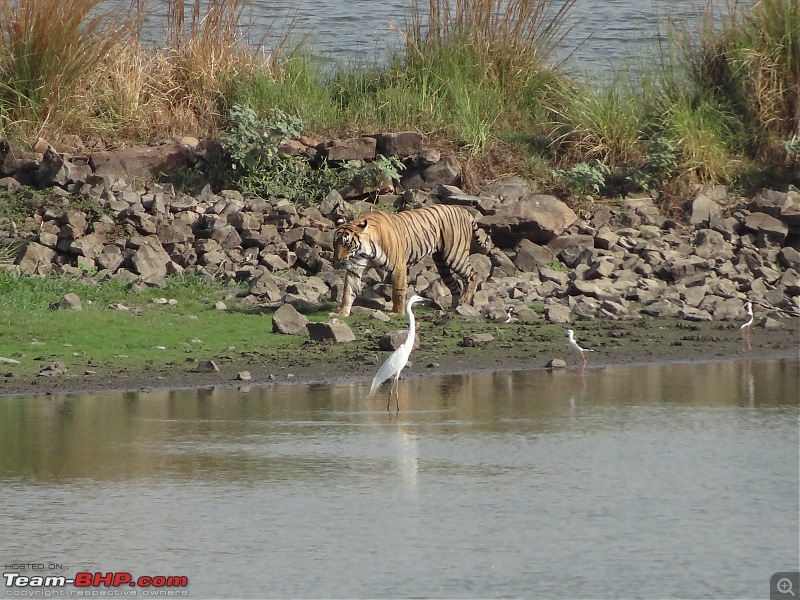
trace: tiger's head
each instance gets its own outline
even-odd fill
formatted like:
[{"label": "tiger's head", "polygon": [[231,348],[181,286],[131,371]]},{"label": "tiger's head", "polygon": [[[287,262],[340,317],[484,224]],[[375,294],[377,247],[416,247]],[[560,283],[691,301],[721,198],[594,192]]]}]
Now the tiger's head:
[{"label": "tiger's head", "polygon": [[361,237],[365,232],[369,223],[365,217],[351,222],[339,224],[334,234],[334,238],[333,242],[334,248],[334,258],[338,261],[343,261],[357,254],[361,246]]}]

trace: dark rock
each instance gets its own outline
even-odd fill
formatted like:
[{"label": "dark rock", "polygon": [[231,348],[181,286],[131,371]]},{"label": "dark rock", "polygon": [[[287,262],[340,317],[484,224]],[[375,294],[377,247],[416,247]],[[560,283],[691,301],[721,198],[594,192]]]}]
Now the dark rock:
[{"label": "dark rock", "polygon": [[437,162],[420,172],[423,182],[419,189],[435,189],[443,185],[459,185],[461,176],[461,168],[457,158],[450,156],[444,156]]},{"label": "dark rock", "polygon": [[516,255],[513,261],[514,266],[519,270],[525,272],[533,272],[537,271],[539,267],[546,266],[552,263],[556,259],[553,253],[548,247],[537,244],[527,239],[522,239],[517,245],[515,249]]},{"label": "dark rock", "polygon": [[679,310],[673,303],[665,300],[657,300],[644,306],[641,312],[647,315],[659,318],[663,318],[675,316],[678,314]]},{"label": "dark rock", "polygon": [[784,267],[800,271],[800,251],[791,247],[784,247],[779,251],[778,256],[779,261]]},{"label": "dark rock", "polygon": [[50,377],[56,377],[65,375],[67,372],[67,368],[65,364],[61,362],[56,361],[51,363],[50,363],[41,369],[37,376]]},{"label": "dark rock", "polygon": [[690,209],[689,222],[694,225],[709,225],[712,219],[718,216],[720,211],[720,206],[713,200],[701,192],[692,200]]},{"label": "dark rock", "polygon": [[780,220],[765,213],[752,213],[745,218],[744,225],[747,230],[753,231],[763,236],[768,240],[779,245],[783,244],[788,233],[788,226]]},{"label": "dark rock", "polygon": [[357,138],[353,138],[341,140],[334,140],[325,145],[324,149],[328,161],[373,160],[375,157],[377,142],[376,137],[365,136]]},{"label": "dark rock", "polygon": [[544,311],[545,319],[550,323],[567,323],[571,317],[571,311],[569,307],[558,304],[553,304],[546,306]]},{"label": "dark rock", "polygon": [[310,338],[315,341],[332,341],[336,343],[346,343],[356,341],[356,338],[349,326],[345,323],[337,319],[332,319],[331,321],[324,323],[309,322],[307,328]]},{"label": "dark rock", "polygon": [[[378,341],[378,345],[381,350],[388,351],[393,351],[400,347],[406,340],[408,336],[408,330],[395,330],[397,331],[388,332],[381,336]],[[418,349],[420,341],[418,333],[415,336],[412,350]]]},{"label": "dark rock", "polygon": [[201,360],[197,362],[194,371],[198,373],[206,373],[206,374],[219,372],[219,368],[214,360]]},{"label": "dark rock", "polygon": [[194,163],[195,157],[192,151],[176,142],[168,142],[158,146],[136,147],[129,147],[111,152],[102,152],[91,155],[90,164],[95,175],[105,176],[114,181],[130,179],[149,181],[159,174],[172,172],[178,169],[187,167]]},{"label": "dark rock", "polygon": [[56,256],[56,251],[52,249],[35,242],[30,242],[22,247],[16,257],[15,262],[19,267],[21,275],[39,275],[49,273],[52,269],[52,261]]},{"label": "dark rock", "polygon": [[423,137],[421,133],[415,132],[399,132],[397,133],[386,133],[377,135],[376,152],[385,156],[394,156],[401,159],[417,155],[422,151],[423,145]]},{"label": "dark rock", "polygon": [[154,276],[165,277],[168,273],[167,265],[171,263],[171,258],[161,245],[159,240],[155,237],[144,238],[140,246],[133,254],[130,259],[133,270],[143,278]]}]

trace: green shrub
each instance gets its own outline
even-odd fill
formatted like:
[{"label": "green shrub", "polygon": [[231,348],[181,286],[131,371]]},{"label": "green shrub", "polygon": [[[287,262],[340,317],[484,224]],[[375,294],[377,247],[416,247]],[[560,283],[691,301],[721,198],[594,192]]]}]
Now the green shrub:
[{"label": "green shrub", "polygon": [[599,195],[606,186],[606,179],[611,173],[610,168],[599,160],[596,160],[592,163],[579,163],[566,170],[553,170],[551,173],[555,181],[567,188],[574,197],[594,201],[595,197]]},{"label": "green shrub", "polygon": [[680,148],[675,142],[663,136],[659,136],[647,141],[647,153],[644,158],[642,165],[628,164],[625,168],[625,180],[629,187],[636,189],[650,190],[665,183],[677,173],[679,166],[679,158]]},{"label": "green shrub", "polygon": [[235,104],[229,111],[226,126],[219,138],[225,154],[223,163],[212,169],[212,177],[217,187],[236,187],[248,195],[267,197],[271,196],[284,197],[304,205],[321,201],[333,187],[339,187],[342,183],[342,175],[323,164],[320,168],[313,169],[306,158],[284,154],[280,149],[281,144],[301,135],[302,125],[300,120],[277,109],[273,109],[271,120],[261,120],[252,108]]}]

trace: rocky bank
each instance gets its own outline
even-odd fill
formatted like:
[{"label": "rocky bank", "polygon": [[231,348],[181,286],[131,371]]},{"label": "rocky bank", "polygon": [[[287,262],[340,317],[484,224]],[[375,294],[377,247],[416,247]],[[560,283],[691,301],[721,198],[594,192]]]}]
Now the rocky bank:
[{"label": "rocky bank", "polygon": [[[214,142],[187,138],[146,147],[66,154],[41,139],[34,152],[26,154],[6,143],[0,150],[0,188],[26,195],[26,185],[44,189],[53,196],[53,203],[20,226],[3,228],[1,244],[24,241],[12,264],[5,267],[24,277],[57,273],[90,280],[114,277],[129,282],[132,288],[163,285],[168,275],[191,272],[209,278],[224,278],[248,283],[241,301],[275,309],[274,332],[347,342],[354,339],[346,326],[336,334],[336,322],[324,331],[304,321],[303,316],[339,299],[345,273],[332,262],[332,237],[336,223],[381,207],[409,208],[434,203],[459,204],[472,212],[492,244],[489,254],[475,253],[470,258],[482,280],[473,306],[456,309],[465,318],[501,319],[510,305],[516,307],[519,322],[621,321],[649,317],[687,322],[745,321],[745,301],[753,301],[756,317],[754,326],[769,329],[794,328],[800,309],[800,193],[794,186],[781,190],[765,189],[748,198],[731,195],[723,186],[697,187],[681,220],[664,216],[648,193],[598,203],[578,213],[556,197],[538,192],[536,183],[513,177],[493,182],[477,195],[462,192],[460,160],[425,147],[422,135],[406,131],[320,143],[303,137],[283,149],[334,166],[357,159],[367,165],[379,155],[398,157],[407,167],[401,180],[370,189],[354,186],[332,191],[320,205],[304,205],[279,198],[245,197],[236,190],[213,191],[207,186],[193,195],[178,193],[171,185],[154,183],[154,174],[201,163]],[[451,300],[429,258],[410,269],[409,285],[446,308]],[[370,270],[356,310],[369,313],[390,308],[391,287],[382,273]],[[102,208],[102,215],[80,208],[88,196]]]}]

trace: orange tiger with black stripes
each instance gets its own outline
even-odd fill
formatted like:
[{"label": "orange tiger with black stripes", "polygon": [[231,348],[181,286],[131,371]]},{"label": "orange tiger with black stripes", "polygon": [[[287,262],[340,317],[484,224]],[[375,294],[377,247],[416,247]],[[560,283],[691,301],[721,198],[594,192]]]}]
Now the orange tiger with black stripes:
[{"label": "orange tiger with black stripes", "polygon": [[[479,237],[477,224],[471,213],[462,207],[449,205],[433,205],[392,214],[377,211],[338,226],[334,235],[334,253],[336,261],[346,261],[346,274],[341,304],[337,315],[348,316],[362,284],[361,279],[367,266],[384,269],[391,273],[393,312],[402,314],[405,310],[408,267],[430,254],[440,275],[452,294],[452,307],[471,303],[478,284],[478,275],[468,260],[471,242],[474,238],[484,251],[488,247]],[[463,279],[463,283],[456,280],[454,274]]]}]

